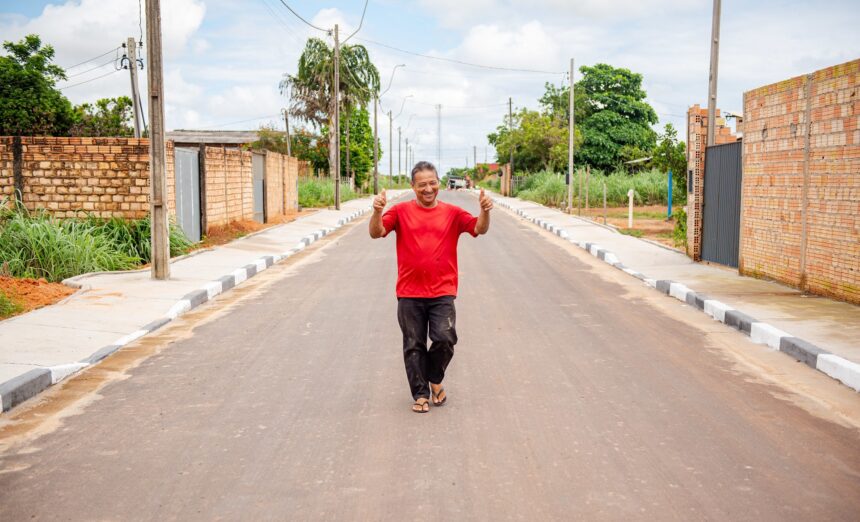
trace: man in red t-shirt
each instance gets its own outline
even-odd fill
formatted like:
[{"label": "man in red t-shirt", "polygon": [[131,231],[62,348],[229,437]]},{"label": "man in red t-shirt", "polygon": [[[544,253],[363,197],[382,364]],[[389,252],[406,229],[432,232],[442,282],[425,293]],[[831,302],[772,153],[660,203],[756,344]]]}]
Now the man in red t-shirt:
[{"label": "man in red t-shirt", "polygon": [[[455,327],[456,314],[454,304],[458,286],[457,245],[460,234],[467,232],[475,237],[488,231],[490,219],[489,212],[493,207],[492,200],[481,191],[479,201],[481,209],[478,218],[459,207],[437,200],[440,184],[436,168],[428,162],[423,161],[416,164],[411,173],[415,199],[396,204],[383,214],[383,210],[387,202],[384,189],[374,200],[372,216],[369,225],[370,236],[374,239],[387,236],[392,230],[396,232],[396,243],[398,266],[396,293],[398,300],[398,319],[403,335],[404,363],[414,403],[412,409],[417,413],[428,413],[431,395],[434,406],[440,406],[448,400],[442,385],[445,371],[452,357],[457,338]],[[428,334],[432,344],[427,348]]]}]

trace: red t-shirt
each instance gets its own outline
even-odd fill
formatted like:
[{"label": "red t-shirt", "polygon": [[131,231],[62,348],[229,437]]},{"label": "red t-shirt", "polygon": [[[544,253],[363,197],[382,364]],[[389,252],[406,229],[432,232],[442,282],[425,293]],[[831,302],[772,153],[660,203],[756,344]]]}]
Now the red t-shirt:
[{"label": "red t-shirt", "polygon": [[456,297],[458,284],[457,247],[460,234],[467,232],[476,237],[475,227],[478,219],[462,208],[438,200],[435,207],[429,208],[423,207],[415,199],[392,206],[381,218],[386,237],[393,229],[397,234],[398,281],[396,287],[396,297],[427,298],[451,295]]}]

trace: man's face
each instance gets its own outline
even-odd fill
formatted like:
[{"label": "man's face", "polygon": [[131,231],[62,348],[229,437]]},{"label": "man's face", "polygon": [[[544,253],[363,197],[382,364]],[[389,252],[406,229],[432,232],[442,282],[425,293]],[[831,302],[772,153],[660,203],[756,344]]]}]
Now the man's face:
[{"label": "man's face", "polygon": [[439,191],[440,184],[436,174],[433,170],[422,170],[416,173],[412,182],[412,187],[420,204],[428,207],[434,204]]}]

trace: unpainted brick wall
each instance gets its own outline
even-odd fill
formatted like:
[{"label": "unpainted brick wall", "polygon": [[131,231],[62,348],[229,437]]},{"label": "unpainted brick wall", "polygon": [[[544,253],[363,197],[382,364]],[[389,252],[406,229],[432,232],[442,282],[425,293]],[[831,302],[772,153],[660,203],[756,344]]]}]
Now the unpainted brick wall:
[{"label": "unpainted brick wall", "polygon": [[[687,255],[698,262],[701,258],[704,192],[705,159],[708,125],[707,108],[702,108],[697,104],[689,108],[687,115],[687,129],[688,171],[693,171],[692,182],[688,188],[687,221]],[[724,119],[720,117],[720,110],[716,108],[715,139],[715,145],[736,142],[737,138],[726,125]]]},{"label": "unpainted brick wall", "polygon": [[299,171],[308,162],[300,161],[293,157],[270,151],[265,151],[266,212],[267,220],[283,215],[288,211],[296,211],[298,207],[298,199],[297,188]]},{"label": "unpainted brick wall", "polygon": [[[148,152],[148,140],[120,138],[26,137],[21,137],[23,189],[22,200],[28,210],[45,209],[58,217],[70,217],[86,214],[102,217],[140,218],[147,214],[149,193]],[[13,168],[13,137],[0,137],[0,194],[12,200],[15,196]]]},{"label": "unpainted brick wall", "polygon": [[739,270],[745,274],[770,278],[813,292],[860,304],[860,59],[749,91],[744,95],[743,200]]},{"label": "unpainted brick wall", "polygon": [[207,229],[216,226],[222,226],[237,220],[248,220],[253,219],[253,188],[252,153],[248,151],[206,146],[205,151],[205,175],[206,223]]}]

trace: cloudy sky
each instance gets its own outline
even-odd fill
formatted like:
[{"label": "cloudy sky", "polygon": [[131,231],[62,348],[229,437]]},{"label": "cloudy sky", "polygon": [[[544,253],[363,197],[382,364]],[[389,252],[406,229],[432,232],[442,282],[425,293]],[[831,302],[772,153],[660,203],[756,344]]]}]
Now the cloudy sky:
[{"label": "cloudy sky", "polygon": [[[695,103],[706,105],[712,1],[705,0],[370,0],[362,28],[353,41],[367,46],[387,87],[394,66],[403,63],[382,102],[383,110],[404,111],[394,122],[394,164],[397,171],[397,126],[415,147],[416,158],[438,162],[436,104],[441,104],[442,168],[472,164],[474,145],[479,162],[495,159],[485,137],[501,123],[509,96],[516,107],[536,108],[545,82],[563,83],[572,56],[578,66],[604,62],[643,74],[648,98],[663,123],[670,122],[683,132],[685,107]],[[277,88],[283,73],[295,71],[298,57],[308,36],[328,37],[291,14],[280,0],[162,0],[167,129],[255,129],[266,123],[283,125],[278,113],[285,103]],[[724,0],[722,12],[718,107],[740,113],[743,91],[860,57],[860,1],[828,1]],[[129,93],[128,71],[114,70],[115,49],[130,36],[140,37],[139,0],[0,0],[0,38],[13,41],[34,32],[56,48],[56,63],[68,68],[69,80],[61,85],[74,104]],[[365,1],[283,0],[310,23],[326,29],[340,23],[341,34],[349,34],[358,26]],[[540,71],[524,72],[471,66],[425,58],[391,48],[498,68]],[[383,148],[388,150],[388,121],[380,116],[379,129]],[[381,161],[380,171],[388,172],[388,159]],[[140,89],[146,93],[145,70]]]}]

